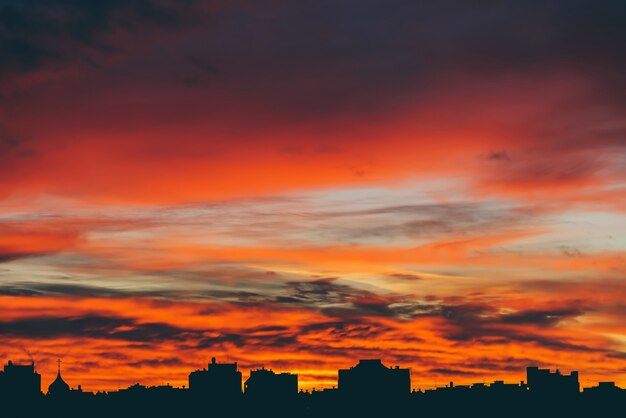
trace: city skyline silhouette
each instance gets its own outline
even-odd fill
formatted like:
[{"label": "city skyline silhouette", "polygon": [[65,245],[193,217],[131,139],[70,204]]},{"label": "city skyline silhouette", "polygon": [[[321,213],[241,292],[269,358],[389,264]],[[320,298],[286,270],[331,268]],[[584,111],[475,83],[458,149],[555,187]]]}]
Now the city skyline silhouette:
[{"label": "city skyline silhouette", "polygon": [[[169,416],[174,413],[189,412],[200,413],[208,404],[212,413],[228,413],[234,416],[243,416],[253,411],[282,416],[297,414],[303,416],[343,416],[350,411],[357,412],[362,416],[376,416],[381,413],[411,413],[411,408],[420,408],[446,416],[456,416],[460,413],[472,415],[499,416],[503,414],[522,416],[527,412],[526,408],[541,408],[533,413],[537,416],[550,416],[558,411],[573,416],[586,416],[590,411],[607,410],[626,407],[626,389],[619,388],[614,382],[600,382],[597,386],[581,388],[577,370],[568,374],[532,366],[526,367],[526,379],[516,383],[500,381],[467,385],[455,385],[453,381],[442,387],[424,390],[412,388],[410,370],[398,366],[386,367],[380,359],[360,359],[356,365],[338,371],[338,385],[330,389],[306,391],[298,388],[298,375],[287,372],[278,373],[264,367],[251,370],[248,378],[244,382],[237,363],[219,363],[214,356],[206,367],[190,372],[188,386],[174,387],[170,385],[146,386],[137,383],[115,391],[86,392],[80,385],[72,389],[63,379],[60,358],[57,364],[57,375],[44,394],[41,387],[41,376],[36,371],[34,363],[18,365],[9,360],[0,373],[0,405],[6,412],[30,415],[46,411],[82,414],[132,416],[138,413],[149,413],[154,416]],[[515,405],[520,409],[509,409]]]},{"label": "city skyline silhouette", "polygon": [[[182,379],[160,379],[146,386],[170,386],[184,388],[189,388],[189,383],[193,379],[201,380],[206,377],[201,374],[211,368],[228,373],[234,369],[240,375],[243,383],[255,371],[262,371],[266,370],[275,373],[281,374],[285,373],[290,374],[290,370],[280,367],[276,368],[261,362],[254,363],[247,368],[240,368],[238,361],[222,363],[216,362],[218,357],[213,357],[206,367],[192,371]],[[490,382],[504,382],[503,378],[486,378],[474,379],[468,378],[461,372],[456,376],[452,370],[447,377],[433,382],[426,383],[422,380],[416,381],[411,367],[407,366],[401,370],[408,372],[411,391],[435,390],[443,387],[447,387],[453,382],[464,386],[476,384],[486,384]],[[609,382],[618,386],[623,373],[617,373],[613,376],[608,376],[607,379],[593,380],[586,377],[579,382],[580,389],[593,387]],[[101,387],[92,385],[89,390],[93,392],[118,390],[123,387],[140,384],[145,385],[138,379],[130,377],[116,382],[113,386]],[[317,385],[308,383],[304,385],[299,380],[298,387],[301,391],[332,389],[337,388],[340,378],[340,374],[335,373],[335,379]],[[60,375],[63,359],[58,358],[54,362],[55,366],[54,373],[42,374],[41,384],[45,387],[53,383]],[[7,360],[7,364],[35,367],[36,362],[33,358],[26,359],[18,356],[21,360]],[[526,366],[525,369],[534,368],[544,372],[553,369],[556,374],[561,376],[562,372],[558,365],[546,365],[542,366]],[[66,379],[69,375],[69,381],[81,380],[80,373],[65,370]],[[375,363],[382,362],[382,359],[361,359],[367,363]],[[578,370],[571,370],[578,382]],[[515,375],[508,380],[515,381]],[[40,373],[36,367],[34,371]],[[338,372],[345,370],[340,368]],[[232,381],[228,384],[233,385]],[[242,391],[244,386],[242,382]]]}]

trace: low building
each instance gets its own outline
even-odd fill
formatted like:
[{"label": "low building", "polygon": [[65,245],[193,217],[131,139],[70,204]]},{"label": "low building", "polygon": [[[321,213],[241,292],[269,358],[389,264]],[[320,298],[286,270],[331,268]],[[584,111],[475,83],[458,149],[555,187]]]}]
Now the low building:
[{"label": "low building", "polygon": [[601,396],[605,396],[619,394],[626,394],[626,389],[623,389],[617,386],[615,382],[599,382],[597,386],[585,388],[582,392],[586,395]]},{"label": "low building", "polygon": [[251,371],[250,376],[245,383],[245,395],[248,399],[257,400],[274,400],[278,399],[285,400],[294,400],[298,393],[298,375],[289,373],[277,373],[268,369],[262,368]]},{"label": "low building", "polygon": [[338,389],[342,397],[368,399],[372,400],[404,397],[409,395],[411,387],[410,376],[410,370],[406,368],[400,368],[396,366],[393,368],[386,367],[380,359],[371,359],[369,360],[360,360],[357,365],[348,369],[342,369],[338,371]]},{"label": "low building", "polygon": [[195,396],[201,396],[219,400],[230,400],[242,396],[242,374],[238,369],[237,363],[217,363],[215,358],[213,358],[206,369],[198,370],[190,373],[189,378],[189,389],[191,394]]}]

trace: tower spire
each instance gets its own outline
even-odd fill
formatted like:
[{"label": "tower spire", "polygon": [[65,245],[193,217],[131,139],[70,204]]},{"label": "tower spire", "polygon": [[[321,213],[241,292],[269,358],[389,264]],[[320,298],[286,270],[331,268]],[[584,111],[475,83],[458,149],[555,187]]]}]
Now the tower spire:
[{"label": "tower spire", "polygon": [[67,394],[70,390],[69,385],[65,382],[61,376],[61,360],[60,357],[57,361],[57,369],[58,371],[56,379],[52,382],[48,388],[48,394],[55,396],[60,395]]}]

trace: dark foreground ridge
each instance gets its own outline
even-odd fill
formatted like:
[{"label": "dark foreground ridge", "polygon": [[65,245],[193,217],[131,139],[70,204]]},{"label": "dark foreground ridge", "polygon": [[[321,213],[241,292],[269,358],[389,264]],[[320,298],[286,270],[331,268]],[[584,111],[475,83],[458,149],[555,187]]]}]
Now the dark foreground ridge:
[{"label": "dark foreground ridge", "polygon": [[513,384],[496,381],[488,385],[481,383],[464,386],[449,385],[431,390],[411,390],[410,369],[396,367],[388,368],[379,360],[360,360],[356,366],[338,371],[338,387],[330,389],[307,391],[298,390],[298,374],[278,373],[264,368],[252,370],[242,389],[242,374],[236,363],[217,363],[214,357],[207,368],[190,372],[188,388],[176,388],[168,385],[147,387],[137,384],[117,391],[92,393],[83,391],[80,386],[74,390],[63,380],[59,361],[57,376],[44,395],[41,389],[41,375],[36,372],[34,363],[19,365],[9,361],[0,374],[0,416],[13,417],[209,417],[215,416],[240,417],[260,416],[265,417],[457,417],[581,417],[623,416],[626,409],[626,389],[619,388],[612,382],[601,382],[598,386],[585,388],[581,393],[578,372],[565,374],[535,367],[527,367],[525,381]]}]

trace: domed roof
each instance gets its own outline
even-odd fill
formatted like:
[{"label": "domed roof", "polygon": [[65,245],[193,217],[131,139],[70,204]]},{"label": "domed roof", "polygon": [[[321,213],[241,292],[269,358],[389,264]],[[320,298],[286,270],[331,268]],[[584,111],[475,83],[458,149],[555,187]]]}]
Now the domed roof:
[{"label": "domed roof", "polygon": [[61,376],[60,369],[60,360],[59,362],[58,373],[56,379],[49,385],[48,390],[48,394],[53,395],[57,395],[64,394],[70,391],[69,385],[65,382]]}]

